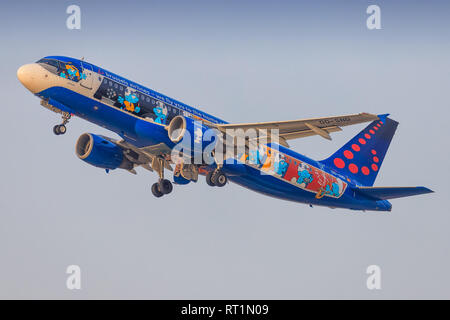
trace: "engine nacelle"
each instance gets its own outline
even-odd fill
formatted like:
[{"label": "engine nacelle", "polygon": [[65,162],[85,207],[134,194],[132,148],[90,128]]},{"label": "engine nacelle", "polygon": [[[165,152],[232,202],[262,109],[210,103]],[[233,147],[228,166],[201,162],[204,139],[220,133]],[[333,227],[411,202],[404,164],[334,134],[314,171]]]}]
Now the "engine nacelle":
[{"label": "engine nacelle", "polygon": [[84,133],[78,138],[75,149],[77,156],[82,160],[94,166],[105,169],[112,169],[121,168],[129,170],[133,168],[133,164],[127,159],[125,157],[122,149],[115,144],[101,136],[89,133]]},{"label": "engine nacelle", "polygon": [[209,154],[213,151],[218,141],[217,132],[203,125],[201,121],[196,121],[190,118],[181,116],[177,116],[172,119],[167,128],[169,139],[174,143],[179,144],[180,147],[185,155],[187,154],[192,157],[200,156],[205,152]]}]

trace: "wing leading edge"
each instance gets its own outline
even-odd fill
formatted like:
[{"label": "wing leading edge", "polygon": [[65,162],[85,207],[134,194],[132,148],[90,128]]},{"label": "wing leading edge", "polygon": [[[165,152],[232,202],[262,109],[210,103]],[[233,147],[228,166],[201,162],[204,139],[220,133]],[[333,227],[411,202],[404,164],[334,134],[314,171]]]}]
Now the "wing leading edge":
[{"label": "wing leading edge", "polygon": [[377,115],[366,113],[361,113],[357,114],[345,115],[340,116],[317,118],[284,121],[264,122],[251,123],[233,124],[218,124],[214,126],[223,133],[231,134],[230,132],[239,130],[244,131],[250,129],[254,129],[258,131],[263,130],[270,132],[273,130],[278,130],[280,144],[288,146],[287,140],[295,139],[309,136],[318,135],[326,139],[331,140],[330,133],[342,130],[341,127],[377,120],[379,119]]}]

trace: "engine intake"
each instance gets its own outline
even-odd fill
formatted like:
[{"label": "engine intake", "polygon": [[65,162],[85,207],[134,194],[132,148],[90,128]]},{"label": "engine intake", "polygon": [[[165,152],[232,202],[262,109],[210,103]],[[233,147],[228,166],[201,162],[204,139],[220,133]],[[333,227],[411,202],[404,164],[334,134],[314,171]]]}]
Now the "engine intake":
[{"label": "engine intake", "polygon": [[168,134],[171,141],[175,143],[181,141],[185,134],[187,126],[187,122],[185,117],[181,116],[175,116],[171,121],[168,127]]}]

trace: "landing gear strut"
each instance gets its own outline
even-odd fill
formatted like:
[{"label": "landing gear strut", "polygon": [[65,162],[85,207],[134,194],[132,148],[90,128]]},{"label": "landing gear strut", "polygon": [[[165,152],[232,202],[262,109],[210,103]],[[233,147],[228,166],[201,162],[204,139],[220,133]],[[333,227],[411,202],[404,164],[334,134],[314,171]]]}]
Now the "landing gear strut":
[{"label": "landing gear strut", "polygon": [[172,184],[169,180],[165,179],[164,178],[164,160],[159,158],[158,158],[153,161],[155,162],[152,166],[157,172],[159,176],[160,177],[159,182],[153,184],[151,189],[154,196],[158,198],[166,194],[167,194],[171,193],[173,189],[173,185]]},{"label": "landing gear strut", "polygon": [[71,117],[70,113],[66,112],[62,112],[62,124],[53,126],[53,131],[56,136],[57,135],[65,134],[67,130],[66,125]]}]

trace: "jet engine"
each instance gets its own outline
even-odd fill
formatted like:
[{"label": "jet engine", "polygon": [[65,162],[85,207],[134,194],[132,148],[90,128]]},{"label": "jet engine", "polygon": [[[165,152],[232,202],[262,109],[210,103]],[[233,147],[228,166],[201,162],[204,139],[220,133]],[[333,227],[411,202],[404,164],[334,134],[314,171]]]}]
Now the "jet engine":
[{"label": "jet engine", "polygon": [[209,157],[214,150],[218,140],[217,132],[205,126],[201,121],[197,121],[183,116],[177,116],[172,119],[167,128],[169,138],[173,143],[177,144],[179,150],[186,156],[197,158],[199,155],[200,157],[204,154]]},{"label": "jet engine", "polygon": [[109,140],[102,136],[89,133],[84,133],[78,138],[75,149],[77,156],[82,160],[94,166],[105,169],[112,169],[121,168],[129,170],[133,168],[133,164],[125,157],[121,148]]}]

